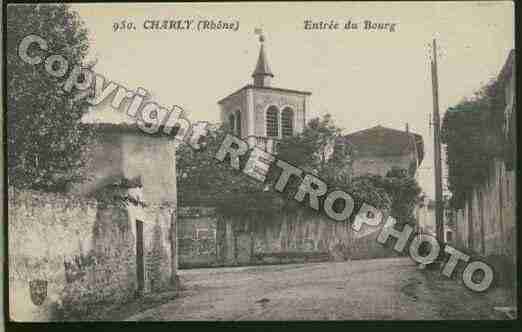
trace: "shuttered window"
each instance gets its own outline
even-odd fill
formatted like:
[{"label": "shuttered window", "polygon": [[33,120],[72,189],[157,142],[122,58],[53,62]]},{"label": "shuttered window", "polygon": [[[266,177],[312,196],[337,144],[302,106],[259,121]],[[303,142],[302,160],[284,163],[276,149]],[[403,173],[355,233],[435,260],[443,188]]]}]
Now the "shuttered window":
[{"label": "shuttered window", "polygon": [[231,132],[233,133],[235,132],[234,128],[235,130],[235,122],[234,115],[229,115],[229,124]]},{"label": "shuttered window", "polygon": [[285,137],[292,136],[293,134],[293,113],[292,109],[287,107],[282,112],[282,116],[281,114],[282,120],[282,136]]},{"label": "shuttered window", "polygon": [[267,111],[266,114],[266,128],[267,136],[270,137],[278,137],[279,135],[279,131],[278,114],[279,112],[276,106],[270,106]]}]

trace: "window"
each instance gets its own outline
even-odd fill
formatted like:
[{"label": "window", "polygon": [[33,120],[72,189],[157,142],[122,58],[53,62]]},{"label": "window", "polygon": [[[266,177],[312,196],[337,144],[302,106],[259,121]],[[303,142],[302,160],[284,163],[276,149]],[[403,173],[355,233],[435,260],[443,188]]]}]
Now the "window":
[{"label": "window", "polygon": [[293,112],[291,108],[287,107],[282,112],[282,116],[281,114],[282,120],[282,136],[285,137],[292,136],[293,134]]},{"label": "window", "polygon": [[279,112],[276,106],[270,106],[267,111],[266,114],[266,132],[268,137],[278,137],[279,135],[279,127],[278,118]]},{"label": "window", "polygon": [[237,136],[241,137],[241,114],[240,110],[237,110],[236,113],[236,124],[235,129],[236,127],[236,132]]},{"label": "window", "polygon": [[446,242],[452,242],[453,238],[452,240],[452,235],[453,235],[451,231],[447,231],[446,234]]},{"label": "window", "polygon": [[230,114],[232,115],[229,115],[229,124],[231,132],[234,133],[235,123],[234,115]]}]

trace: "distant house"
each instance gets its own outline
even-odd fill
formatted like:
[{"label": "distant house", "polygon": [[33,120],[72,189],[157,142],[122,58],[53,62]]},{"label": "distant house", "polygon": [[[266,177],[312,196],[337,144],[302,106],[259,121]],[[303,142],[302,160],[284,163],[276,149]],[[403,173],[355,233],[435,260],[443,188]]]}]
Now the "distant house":
[{"label": "distant house", "polygon": [[[436,235],[435,203],[435,201],[424,196],[416,206],[415,211],[415,215],[419,232],[425,234]],[[444,243],[455,243],[454,217],[453,212],[449,207],[449,201],[445,199],[444,204],[445,206],[443,218],[444,224]]]},{"label": "distant house", "polygon": [[405,131],[388,128],[379,125],[374,127],[352,133],[342,137],[338,140],[337,144],[342,144],[349,152],[349,159],[344,170],[352,178],[368,174],[385,176],[392,168],[397,167],[405,170],[413,177],[424,158],[424,150],[423,139],[421,135],[410,132],[407,126]]}]

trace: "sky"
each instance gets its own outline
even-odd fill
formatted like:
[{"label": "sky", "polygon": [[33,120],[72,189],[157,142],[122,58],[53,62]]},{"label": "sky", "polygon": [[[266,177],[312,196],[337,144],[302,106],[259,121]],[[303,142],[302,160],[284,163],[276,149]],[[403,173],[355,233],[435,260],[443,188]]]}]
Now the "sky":
[{"label": "sky", "polygon": [[[217,122],[220,116],[217,101],[252,81],[251,75],[257,61],[259,43],[253,29],[261,27],[266,38],[265,49],[274,76],[271,86],[312,92],[307,119],[330,112],[338,126],[348,133],[378,125],[404,130],[407,122],[411,131],[423,135],[426,155],[417,176],[419,183],[426,195],[434,197],[433,158],[433,132],[428,125],[433,106],[429,55],[432,39],[436,37],[439,48],[439,99],[441,119],[445,110],[467,97],[491,79],[497,76],[514,44],[514,11],[512,1],[501,2],[433,2],[381,3],[375,2],[239,3],[78,4],[72,5],[88,27],[91,44],[89,58],[97,61],[94,71],[132,90],[141,87],[150,92],[157,103],[166,107],[176,104],[182,106],[190,120]],[[147,20],[171,20],[176,19],[239,21],[238,31],[144,30],[143,23]],[[320,21],[359,22],[358,30],[305,30],[304,20]],[[362,26],[365,20],[384,23],[396,23],[396,31],[365,31]],[[113,24],[133,22],[137,30],[113,32]]]}]

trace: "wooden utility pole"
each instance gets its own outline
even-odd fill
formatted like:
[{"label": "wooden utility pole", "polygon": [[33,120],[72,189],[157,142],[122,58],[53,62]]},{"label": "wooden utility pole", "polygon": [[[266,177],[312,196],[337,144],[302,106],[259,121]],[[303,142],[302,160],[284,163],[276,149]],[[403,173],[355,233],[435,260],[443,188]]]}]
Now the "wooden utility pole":
[{"label": "wooden utility pole", "polygon": [[433,97],[433,117],[434,139],[434,157],[435,179],[435,210],[436,232],[436,236],[439,243],[444,243],[444,232],[443,217],[444,207],[442,197],[442,177],[440,131],[440,124],[438,92],[437,51],[436,40],[433,38],[433,57],[431,62]]}]

